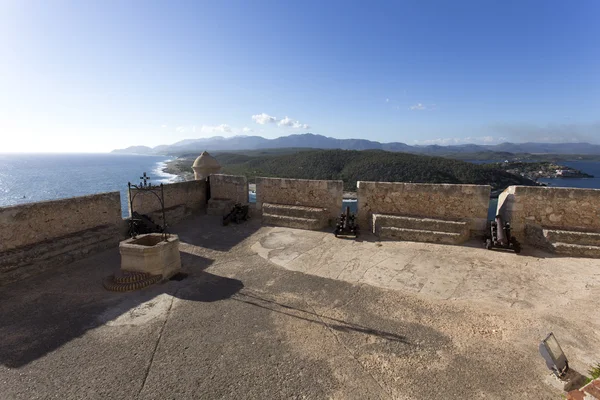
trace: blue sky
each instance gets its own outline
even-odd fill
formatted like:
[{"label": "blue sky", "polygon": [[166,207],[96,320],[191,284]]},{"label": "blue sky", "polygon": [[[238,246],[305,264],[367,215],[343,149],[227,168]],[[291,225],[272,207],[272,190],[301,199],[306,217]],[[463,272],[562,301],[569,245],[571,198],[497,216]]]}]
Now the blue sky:
[{"label": "blue sky", "polygon": [[338,138],[360,138],[416,144],[495,143],[505,141],[585,141],[600,143],[600,1],[395,1],[391,2],[281,1],[52,1],[8,0],[0,3],[0,151],[105,151],[126,146],[169,144],[182,139],[214,136],[257,135],[272,138],[289,134],[310,132]]}]

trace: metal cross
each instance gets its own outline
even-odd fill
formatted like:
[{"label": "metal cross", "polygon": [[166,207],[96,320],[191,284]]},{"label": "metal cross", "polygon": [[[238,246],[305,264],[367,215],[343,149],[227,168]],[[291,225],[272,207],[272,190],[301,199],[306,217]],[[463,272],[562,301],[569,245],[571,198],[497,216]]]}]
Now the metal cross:
[{"label": "metal cross", "polygon": [[[147,181],[151,179],[151,178],[147,176],[146,172],[145,172],[142,174],[144,175],[139,178],[143,181],[143,185],[144,187],[148,186],[147,183]],[[151,186],[151,183],[150,184]]]}]

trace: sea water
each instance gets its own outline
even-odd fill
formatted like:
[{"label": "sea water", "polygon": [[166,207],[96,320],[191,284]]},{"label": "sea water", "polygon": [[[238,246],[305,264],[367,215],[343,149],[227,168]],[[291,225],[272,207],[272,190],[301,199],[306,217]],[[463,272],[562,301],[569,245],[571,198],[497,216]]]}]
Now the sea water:
[{"label": "sea water", "polygon": [[0,154],[0,207],[40,201],[51,200],[106,192],[121,191],[122,215],[126,216],[128,211],[127,198],[127,183],[138,184],[144,171],[151,178],[150,182],[156,184],[174,182],[178,177],[162,171],[169,158],[164,156],[149,156],[98,154]]}]

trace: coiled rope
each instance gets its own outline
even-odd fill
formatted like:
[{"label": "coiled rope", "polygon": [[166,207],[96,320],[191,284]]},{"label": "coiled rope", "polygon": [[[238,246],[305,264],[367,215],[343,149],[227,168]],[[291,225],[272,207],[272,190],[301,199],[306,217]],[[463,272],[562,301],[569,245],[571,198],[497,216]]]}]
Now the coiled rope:
[{"label": "coiled rope", "polygon": [[142,289],[160,281],[163,277],[160,275],[152,275],[148,273],[135,271],[120,271],[119,273],[109,276],[103,281],[103,285],[106,290],[117,292],[122,292],[138,290]]}]

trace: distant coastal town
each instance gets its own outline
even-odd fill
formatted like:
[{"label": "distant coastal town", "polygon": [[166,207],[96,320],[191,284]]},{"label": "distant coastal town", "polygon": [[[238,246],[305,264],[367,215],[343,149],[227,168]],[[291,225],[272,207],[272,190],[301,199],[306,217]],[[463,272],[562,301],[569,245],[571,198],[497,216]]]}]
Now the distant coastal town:
[{"label": "distant coastal town", "polygon": [[503,161],[505,162],[488,164],[496,168],[504,170],[509,173],[527,178],[534,181],[543,178],[593,178],[594,176],[573,168],[551,162],[519,162]]}]

